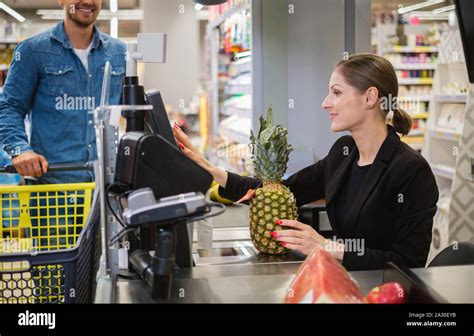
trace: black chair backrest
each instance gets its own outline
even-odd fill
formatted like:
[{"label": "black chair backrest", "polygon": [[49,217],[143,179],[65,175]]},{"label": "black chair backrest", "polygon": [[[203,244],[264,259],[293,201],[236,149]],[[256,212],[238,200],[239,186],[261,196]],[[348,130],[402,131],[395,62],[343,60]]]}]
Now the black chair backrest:
[{"label": "black chair backrest", "polygon": [[436,255],[427,267],[445,266],[466,265],[474,265],[474,243],[468,242],[458,242],[450,245],[445,248]]}]

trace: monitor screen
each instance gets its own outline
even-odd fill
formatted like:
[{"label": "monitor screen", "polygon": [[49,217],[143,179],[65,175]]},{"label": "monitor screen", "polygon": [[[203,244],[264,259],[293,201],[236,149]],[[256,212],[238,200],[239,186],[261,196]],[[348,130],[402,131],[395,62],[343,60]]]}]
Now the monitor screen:
[{"label": "monitor screen", "polygon": [[470,83],[474,83],[474,16],[474,0],[455,0],[456,9],[456,13],[459,25],[463,46],[468,72],[469,79]]},{"label": "monitor screen", "polygon": [[[180,157],[175,154],[173,149],[162,141],[155,144],[156,149],[163,155],[160,160],[161,165],[156,165],[149,163],[144,165],[154,167],[156,175],[167,176],[165,179],[156,179],[148,182],[148,186],[152,187],[154,190],[163,189],[167,190],[167,194],[159,197],[172,195],[191,190],[180,190],[183,188],[191,188],[195,191],[199,190],[204,193],[209,187],[212,181],[212,177],[195,164],[186,157]],[[155,89],[151,89],[146,92],[146,103],[153,106],[153,110],[149,111],[145,116],[145,132],[147,132],[159,135],[179,151],[180,151],[173,135],[169,119],[162,98],[161,93]],[[193,241],[192,237],[193,227],[193,223],[183,225],[178,225],[176,232],[176,264],[180,267],[192,267],[194,264],[192,257],[192,247]],[[149,247],[152,249],[155,243],[155,231],[148,230],[147,234]],[[173,172],[179,175],[183,185],[172,183],[177,179],[169,175],[171,171],[165,167],[174,167]],[[154,186],[155,182],[160,182],[160,188]],[[147,176],[155,176],[151,172]],[[165,183],[172,182],[168,185]]]},{"label": "monitor screen", "polygon": [[156,134],[160,135],[169,142],[175,147],[178,148],[174,137],[172,131],[169,119],[167,115],[165,107],[162,98],[161,93],[157,90],[153,89],[146,92],[146,97],[147,103],[153,106],[153,110],[146,114],[145,121],[145,131]]}]

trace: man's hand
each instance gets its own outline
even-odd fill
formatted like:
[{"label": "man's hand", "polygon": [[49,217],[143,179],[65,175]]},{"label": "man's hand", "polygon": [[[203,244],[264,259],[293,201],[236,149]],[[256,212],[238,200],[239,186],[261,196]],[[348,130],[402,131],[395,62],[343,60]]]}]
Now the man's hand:
[{"label": "man's hand", "polygon": [[39,177],[46,173],[48,169],[48,163],[46,159],[41,155],[37,154],[32,151],[27,151],[13,158],[12,161],[13,165],[17,171],[21,176],[28,176]]}]

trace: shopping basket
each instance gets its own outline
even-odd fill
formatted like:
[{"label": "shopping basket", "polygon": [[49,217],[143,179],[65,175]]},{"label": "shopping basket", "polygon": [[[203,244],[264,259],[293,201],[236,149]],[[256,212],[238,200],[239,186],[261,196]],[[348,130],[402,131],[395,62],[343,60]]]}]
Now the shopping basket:
[{"label": "shopping basket", "polygon": [[98,211],[91,211],[93,194],[95,183],[80,183],[76,184],[64,184],[21,186],[0,186],[0,303],[86,303],[92,301],[95,266],[94,253],[97,242]]}]

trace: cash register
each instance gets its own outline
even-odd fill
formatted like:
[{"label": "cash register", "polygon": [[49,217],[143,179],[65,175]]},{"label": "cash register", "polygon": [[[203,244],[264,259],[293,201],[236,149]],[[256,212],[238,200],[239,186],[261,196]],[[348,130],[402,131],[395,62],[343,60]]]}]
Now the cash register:
[{"label": "cash register", "polygon": [[[156,90],[145,92],[144,87],[140,85],[136,71],[136,61],[142,57],[137,50],[137,45],[129,44],[127,59],[127,74],[124,81],[122,101],[123,105],[152,105],[153,109],[149,111],[141,110],[123,110],[122,115],[126,121],[126,132],[120,140],[118,148],[114,182],[107,187],[107,196],[112,193],[120,197],[125,205],[119,220],[125,227],[108,243],[113,244],[126,235],[130,241],[129,260],[129,269],[137,274],[148,284],[153,299],[165,301],[169,299],[172,277],[177,267],[193,267],[191,251],[192,235],[188,223],[217,215],[224,211],[224,206],[206,200],[205,195],[212,182],[212,175],[182,153],[176,144],[160,93]],[[215,207],[220,207],[219,211],[210,211]]]}]

